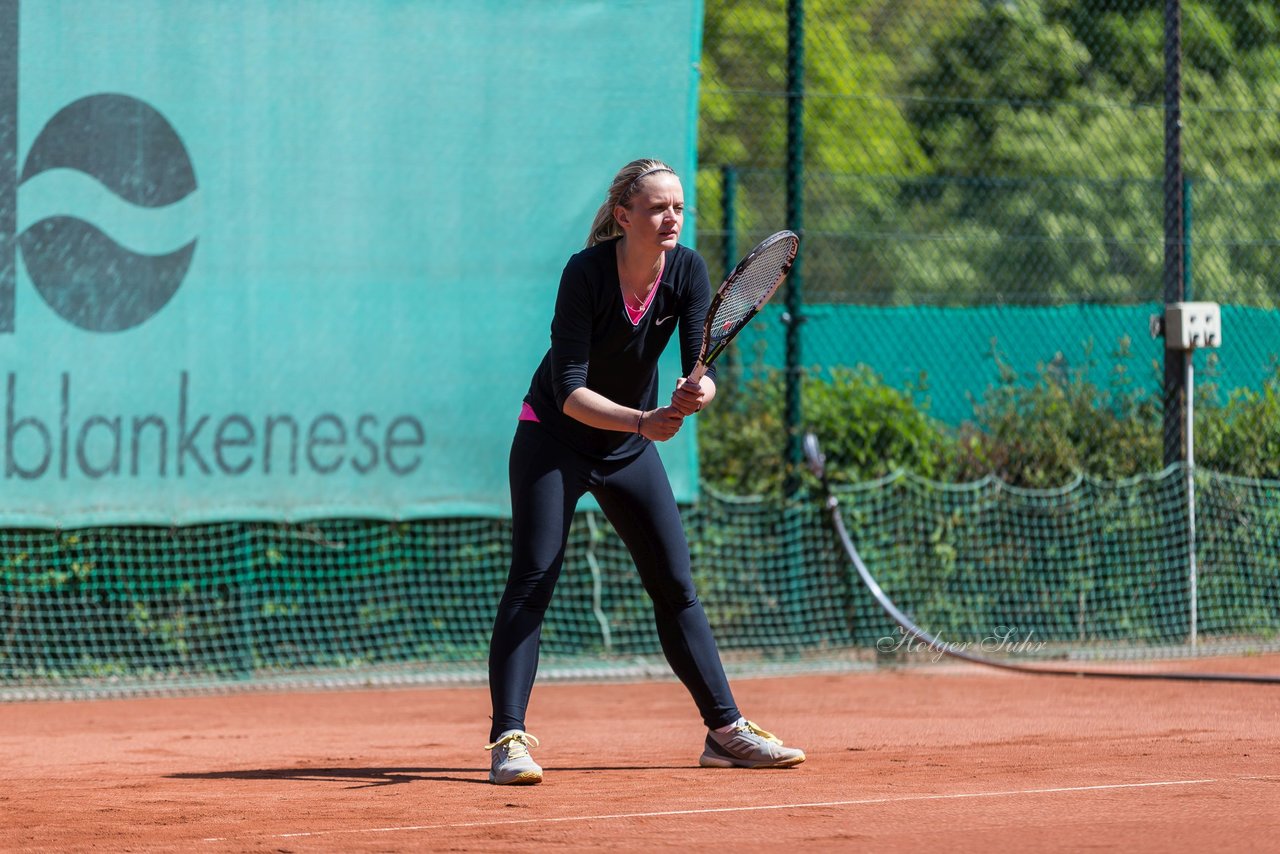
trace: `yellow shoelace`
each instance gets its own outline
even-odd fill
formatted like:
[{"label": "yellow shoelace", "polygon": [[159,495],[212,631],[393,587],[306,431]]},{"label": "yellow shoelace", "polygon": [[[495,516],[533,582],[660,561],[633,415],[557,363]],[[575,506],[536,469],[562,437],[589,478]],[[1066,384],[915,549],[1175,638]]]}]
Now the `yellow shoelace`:
[{"label": "yellow shoelace", "polygon": [[508,758],[521,758],[528,755],[528,748],[531,746],[535,747],[539,745],[538,739],[531,734],[523,732],[513,732],[504,736],[497,741],[486,746],[485,750],[491,750],[506,745]]},{"label": "yellow shoelace", "polygon": [[745,721],[744,728],[768,741],[773,742],[781,746],[783,742],[770,732],[766,731],[749,721]]}]

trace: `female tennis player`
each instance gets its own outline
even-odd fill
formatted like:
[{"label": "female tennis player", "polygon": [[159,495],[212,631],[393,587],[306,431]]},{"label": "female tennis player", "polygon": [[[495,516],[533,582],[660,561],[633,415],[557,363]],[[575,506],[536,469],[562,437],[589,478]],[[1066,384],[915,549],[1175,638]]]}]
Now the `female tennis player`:
[{"label": "female tennis player", "polygon": [[540,629],[556,583],[575,507],[582,495],[591,493],[628,548],[653,605],[660,642],[671,668],[689,691],[708,729],[700,764],[706,767],[783,767],[801,764],[806,756],[744,718],[734,701],[704,609],[694,592],[689,551],[677,505],[654,443],[672,438],[686,418],[709,404],[716,394],[713,369],[696,385],[680,380],[668,406],[658,406],[658,357],[677,332],[685,377],[691,372],[698,355],[711,295],[707,269],[699,254],[678,244],[684,216],[683,186],[673,169],[658,160],[631,161],[617,173],[594,220],[586,248],[569,259],[563,271],[551,324],[551,346],[534,374],[519,417],[509,462],[513,518],[512,565],[493,629],[489,661],[492,714],[490,783],[537,784],[544,774],[529,752],[538,740],[526,731],[526,712],[538,664]]}]

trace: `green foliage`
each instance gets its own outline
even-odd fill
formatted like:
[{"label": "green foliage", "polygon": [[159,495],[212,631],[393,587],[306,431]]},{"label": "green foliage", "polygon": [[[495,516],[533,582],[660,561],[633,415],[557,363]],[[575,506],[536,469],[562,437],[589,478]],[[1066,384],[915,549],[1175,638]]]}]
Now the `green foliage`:
[{"label": "green foliage", "polygon": [[[803,382],[802,404],[809,427],[821,437],[833,478],[839,481],[866,480],[905,468],[930,477],[945,477],[949,470],[952,444],[946,425],[929,416],[925,407],[915,404],[912,391],[892,388],[865,364],[852,368],[835,368],[825,375],[810,370]],[[760,368],[739,387],[728,386],[717,403],[705,412],[699,436],[703,477],[717,489],[738,494],[778,494],[785,476],[782,452],[784,445],[782,377],[776,369]]]},{"label": "green foliage", "polygon": [[1032,487],[1054,487],[1064,484],[1081,472],[1112,480],[1162,468],[1161,408],[1153,395],[1130,391],[1128,340],[1124,340],[1116,352],[1111,385],[1100,386],[1090,379],[1096,363],[1091,342],[1083,345],[1084,360],[1072,366],[1061,352],[1048,364],[1040,364],[1033,379],[1019,377],[1002,363],[1003,383],[989,390],[975,406],[973,423],[962,428],[961,453],[954,474],[964,481],[993,473],[1009,483]]},{"label": "green foliage", "polygon": [[716,402],[699,416],[699,452],[702,479],[718,490],[739,495],[760,495],[780,492],[784,476],[783,451],[785,440],[783,387],[781,371],[768,369],[742,383],[722,382]]},{"label": "green foliage", "polygon": [[[878,0],[812,0],[805,4],[805,52],[803,161],[807,177],[805,228],[809,234],[847,234],[872,225],[882,212],[896,209],[897,185],[883,176],[924,175],[931,170],[898,101],[881,93],[901,91],[909,56],[918,49],[921,0],[887,4]],[[784,178],[787,155],[787,6],[774,0],[716,0],[707,4],[701,67],[697,201],[699,244],[716,272],[725,218],[722,169],[731,166],[738,174],[738,195],[733,214],[735,232],[745,244],[776,230],[786,222]],[[838,245],[824,248],[823,241],[813,240],[803,260],[812,281],[843,289],[849,260]],[[862,263],[864,277],[887,280],[893,273],[875,258]]]},{"label": "green foliage", "polygon": [[1082,83],[1081,73],[1088,60],[1088,52],[1065,27],[1046,19],[1039,2],[1012,4],[965,4],[968,9],[949,20],[953,28],[930,46],[928,63],[910,79],[910,88],[921,96],[913,100],[907,114],[937,172],[955,175],[1017,174],[1016,153],[1000,152],[1005,125],[1017,112],[1075,98]]},{"label": "green foliage", "polygon": [[1213,470],[1229,472],[1251,478],[1280,479],[1280,367],[1258,390],[1244,388],[1234,389],[1222,406],[1201,406],[1196,412],[1196,464]]},{"label": "green foliage", "polygon": [[952,464],[952,450],[946,426],[929,415],[927,403],[916,403],[916,392],[924,389],[895,389],[885,384],[880,376],[863,364],[853,368],[833,368],[825,378],[813,373],[805,387],[804,408],[807,424],[824,440],[824,452],[833,468],[836,479],[861,480],[882,476],[900,468],[905,468],[928,478],[946,477]]},{"label": "green foliage", "polygon": [[[1096,382],[1098,362],[1092,341],[1081,344],[1081,358],[1072,362],[1061,352],[1029,376],[1017,374],[993,352],[1002,380],[974,402],[973,417],[957,429],[929,416],[925,378],[913,387],[894,389],[866,365],[805,373],[802,395],[805,426],[820,437],[832,479],[839,482],[867,481],[901,468],[937,481],[970,482],[992,474],[1013,485],[1036,488],[1057,488],[1084,474],[1109,481],[1159,471],[1163,466],[1163,405],[1155,384],[1135,380],[1130,341],[1122,338],[1110,355],[1109,377],[1105,383]],[[716,490],[741,495],[778,495],[784,479],[783,381],[781,371],[757,365],[741,382],[725,378],[716,403],[701,416],[699,439],[703,479]],[[1280,371],[1258,389],[1235,388],[1220,403],[1211,384],[1201,385],[1196,414],[1197,464],[1218,473],[1263,479],[1280,476]]]},{"label": "green foliage", "polygon": [[[917,96],[908,115],[937,171],[957,175],[1057,175],[1104,178],[1160,176],[1163,159],[1164,41],[1163,3],[1104,0],[1027,0],[1017,3],[965,4],[949,18],[946,30],[932,43],[909,83]],[[1273,61],[1280,46],[1273,4],[1243,4],[1187,0],[1183,4],[1183,110],[1199,120],[1186,127],[1188,168],[1200,176],[1253,181],[1277,177],[1275,117],[1255,108],[1275,104],[1279,79]]]},{"label": "green foliage", "polygon": [[[1003,301],[1059,304],[1081,300],[1122,302],[1158,300],[1162,291],[1164,196],[1164,6],[1151,0],[1048,0],[929,2],[922,0],[813,0],[805,4],[804,153],[805,294],[824,301],[969,305]],[[1269,226],[1280,213],[1280,16],[1274,2],[1187,0],[1183,3],[1183,165],[1195,185],[1192,234],[1196,280],[1212,283],[1211,299],[1270,308],[1280,300],[1272,271],[1280,261],[1280,249]],[[703,248],[716,259],[724,220],[721,167],[741,172],[735,227],[741,243],[784,224],[786,133],[786,7],[775,0],[713,0],[707,3],[699,143],[699,226]]]},{"label": "green foliage", "polygon": [[[1163,207],[1164,22],[1162,4],[1067,0],[1030,0],[1016,3],[966,5],[951,18],[910,80],[912,105],[907,114],[934,168],[933,192],[914,192],[899,215],[922,231],[946,239],[922,246],[914,240],[894,246],[903,273],[894,290],[908,299],[968,304],[998,294],[1043,301],[1152,299],[1161,292]],[[1186,174],[1215,197],[1194,206],[1192,236],[1200,278],[1213,281],[1213,298],[1270,307],[1280,296],[1267,272],[1274,269],[1276,250],[1272,234],[1255,234],[1260,223],[1274,222],[1276,193],[1266,182],[1280,178],[1280,78],[1275,61],[1280,50],[1273,5],[1187,1],[1183,4],[1184,160]]]},{"label": "green foliage", "polygon": [[[889,5],[868,0],[811,0],[805,6],[805,164],[820,172],[871,174],[918,174],[927,163],[898,107],[889,99],[865,97],[864,93],[896,89],[905,68],[904,56],[915,49],[919,19],[912,12],[918,1]],[[786,147],[785,100],[787,29],[785,4],[770,0],[735,0],[709,3],[705,20],[699,162],[754,168],[781,166]]]}]

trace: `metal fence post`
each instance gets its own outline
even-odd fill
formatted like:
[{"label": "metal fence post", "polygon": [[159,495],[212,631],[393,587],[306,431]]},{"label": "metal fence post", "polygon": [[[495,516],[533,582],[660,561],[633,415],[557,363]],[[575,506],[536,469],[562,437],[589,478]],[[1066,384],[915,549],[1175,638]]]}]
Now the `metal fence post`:
[{"label": "metal fence post", "polygon": [[[1181,19],[1180,0],[1165,0],[1165,100],[1164,235],[1163,302],[1167,304],[1183,300],[1185,243],[1184,234],[1181,98]],[[1168,465],[1185,459],[1185,441],[1187,425],[1185,421],[1185,352],[1167,348],[1164,352],[1163,423],[1164,464]]]},{"label": "metal fence post", "polygon": [[[787,132],[786,211],[787,227],[803,238],[804,156],[804,15],[803,0],[787,0]],[[786,466],[785,493],[788,497],[798,489],[799,471],[803,461],[802,442],[801,349],[802,295],[802,252],[796,259],[788,276],[786,307],[786,390],[784,419],[786,431],[785,462]]]},{"label": "metal fence post", "polygon": [[[1188,195],[1182,160],[1181,79],[1182,52],[1180,0],[1165,0],[1165,169],[1164,173],[1165,235],[1163,289],[1165,305],[1189,299]],[[1198,601],[1195,547],[1193,385],[1194,349],[1173,349],[1167,346],[1164,350],[1164,394],[1163,437],[1165,466],[1182,461],[1185,465],[1188,608],[1188,641],[1194,648],[1197,639]]]},{"label": "metal fence post", "polygon": [[1192,274],[1192,216],[1193,212],[1192,193],[1193,179],[1184,175],[1182,184],[1183,188],[1182,204],[1183,246],[1183,294],[1182,299],[1186,301],[1194,300]]}]

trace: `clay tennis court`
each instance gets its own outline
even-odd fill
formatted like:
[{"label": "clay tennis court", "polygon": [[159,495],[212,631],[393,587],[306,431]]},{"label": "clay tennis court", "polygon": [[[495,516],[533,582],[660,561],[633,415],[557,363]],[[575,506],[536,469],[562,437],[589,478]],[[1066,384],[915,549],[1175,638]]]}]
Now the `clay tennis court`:
[{"label": "clay tennis court", "polygon": [[[809,752],[805,765],[767,772],[697,768],[702,732],[685,691],[675,682],[540,685],[534,694],[529,727],[540,739],[546,782],[536,787],[496,787],[485,783],[488,697],[484,687],[327,691],[69,702],[22,702],[0,705],[2,849],[22,851],[200,851],[789,850],[1234,850],[1271,846],[1280,828],[1280,687],[1268,685],[1084,679],[1006,674],[962,664],[887,671],[735,681],[736,693],[746,714]],[[1194,664],[1251,674],[1280,672],[1277,656]]]}]

